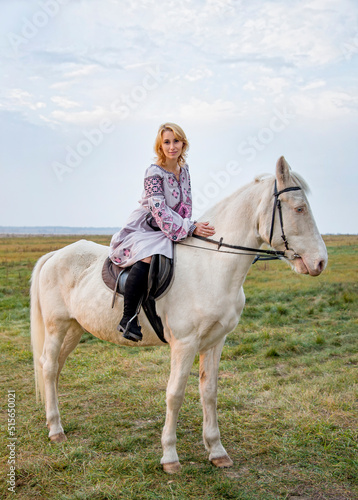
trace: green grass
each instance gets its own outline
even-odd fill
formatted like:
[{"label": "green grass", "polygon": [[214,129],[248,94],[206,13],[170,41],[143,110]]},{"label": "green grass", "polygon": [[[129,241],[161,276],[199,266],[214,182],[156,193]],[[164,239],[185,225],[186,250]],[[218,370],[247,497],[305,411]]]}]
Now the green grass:
[{"label": "green grass", "polygon": [[[0,498],[11,498],[13,494],[7,491],[6,476],[8,472],[7,389],[16,389],[16,458],[16,497],[23,499],[243,499],[358,499],[357,375],[358,355],[357,326],[358,236],[325,237],[329,255],[329,267],[318,279],[297,275],[281,262],[257,264],[250,270],[245,284],[246,306],[239,325],[228,337],[223,352],[219,374],[218,410],[222,441],[234,462],[232,469],[216,470],[208,461],[202,442],[202,416],[198,387],[198,357],[194,362],[178,424],[178,451],[183,468],[179,476],[164,475],[159,463],[161,455],[160,438],[165,416],[165,392],[170,365],[168,348],[122,348],[99,340],[87,334],[67,362],[60,379],[60,410],[68,442],[60,445],[49,444],[44,408],[36,404],[29,333],[29,277],[36,259],[42,254],[70,243],[73,239],[65,237],[0,238],[0,383],[1,389]],[[89,239],[108,244],[109,238],[90,236]]]}]

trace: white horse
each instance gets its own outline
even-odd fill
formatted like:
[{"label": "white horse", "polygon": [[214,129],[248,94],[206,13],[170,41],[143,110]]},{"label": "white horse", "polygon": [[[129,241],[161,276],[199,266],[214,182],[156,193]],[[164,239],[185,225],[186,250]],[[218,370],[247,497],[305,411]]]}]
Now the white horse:
[{"label": "white horse", "polygon": [[[161,462],[165,471],[173,474],[181,468],[176,449],[176,430],[178,414],[183,401],[186,384],[196,353],[200,353],[200,391],[203,410],[203,439],[211,462],[217,467],[228,467],[233,464],[221,442],[217,419],[217,386],[219,362],[226,335],[237,326],[245,301],[242,285],[255,255],[224,253],[224,248],[214,252],[215,247],[210,243],[191,238],[177,245],[174,281],[169,291],[156,301],[157,312],[163,323],[165,337],[171,348],[171,367],[166,396],[167,411],[162,437],[163,456]],[[122,314],[123,300],[117,299],[115,308],[111,309],[112,293],[102,281],[101,269],[108,252],[108,247],[82,240],[41,257],[34,268],[31,287],[31,330],[37,394],[45,395],[47,424],[51,441],[60,442],[66,439],[60,419],[58,404],[58,379],[66,359],[79,342],[84,330],[101,339],[125,346],[134,345],[117,332],[116,327]],[[277,191],[295,186],[302,189],[280,193],[285,234],[290,250],[286,249],[281,233],[280,214],[276,211],[271,247],[279,251],[285,251],[284,258],[296,272],[316,276],[324,270],[327,262],[326,248],[314,221],[306,196],[307,186],[300,176],[292,172],[283,156],[276,164]],[[257,248],[270,241],[275,176],[258,178],[219,203],[203,217],[215,226],[217,235],[227,243]],[[144,314],[139,313],[143,331],[143,341],[136,345],[150,346],[163,345],[154,332]],[[193,248],[189,244],[204,248]]]}]

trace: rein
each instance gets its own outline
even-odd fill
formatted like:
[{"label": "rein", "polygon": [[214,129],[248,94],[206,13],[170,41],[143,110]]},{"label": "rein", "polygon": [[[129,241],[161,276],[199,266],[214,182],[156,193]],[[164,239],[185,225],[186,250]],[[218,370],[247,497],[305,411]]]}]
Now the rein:
[{"label": "rein", "polygon": [[[271,246],[273,235],[276,210],[278,210],[281,229],[281,237],[283,240],[285,245],[286,251],[279,251],[274,250],[258,249],[242,246],[229,244],[223,242],[223,237],[221,237],[219,241],[201,236],[192,234],[192,237],[199,239],[203,241],[217,245],[217,248],[210,248],[189,244],[185,242],[177,242],[187,246],[212,251],[220,251],[220,247],[229,248],[235,250],[239,250],[242,252],[222,251],[220,253],[228,253],[238,255],[256,255],[253,263],[255,263],[259,260],[276,260],[282,257],[287,257],[286,252],[290,250],[286,236],[284,231],[281,202],[279,196],[283,193],[291,191],[301,190],[302,188],[297,186],[289,187],[277,192],[277,182],[275,179],[274,191],[273,195],[275,198],[272,215],[270,234],[269,242]],[[294,252],[293,259],[300,256]],[[266,256],[257,255],[258,254],[265,254]]]},{"label": "rein", "polygon": [[222,236],[219,241],[213,239],[207,238],[197,235],[192,235],[192,237],[211,243],[218,245],[217,249],[213,249],[205,247],[200,247],[196,245],[187,245],[192,247],[199,248],[214,251],[219,251],[221,247],[223,247],[238,250],[242,250],[248,253],[239,252],[222,251],[221,253],[229,253],[241,255],[255,255],[258,253],[262,253],[268,255],[274,256],[278,258],[285,255],[284,251],[269,250],[261,249],[256,249],[248,247],[241,246],[229,244],[223,242]]}]

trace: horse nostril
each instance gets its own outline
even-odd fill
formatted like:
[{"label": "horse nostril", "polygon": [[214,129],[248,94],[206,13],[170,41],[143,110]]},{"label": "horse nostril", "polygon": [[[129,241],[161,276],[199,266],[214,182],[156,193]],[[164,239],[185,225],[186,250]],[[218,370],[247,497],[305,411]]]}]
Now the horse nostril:
[{"label": "horse nostril", "polygon": [[320,273],[324,270],[325,266],[325,262],[326,261],[322,260],[318,263],[317,269]]}]

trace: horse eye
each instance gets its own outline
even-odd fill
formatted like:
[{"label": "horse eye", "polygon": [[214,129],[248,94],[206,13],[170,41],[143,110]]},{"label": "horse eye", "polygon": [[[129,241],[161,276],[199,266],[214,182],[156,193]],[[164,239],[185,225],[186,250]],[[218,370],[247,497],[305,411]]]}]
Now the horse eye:
[{"label": "horse eye", "polygon": [[298,207],[294,210],[298,213],[303,213],[304,212],[304,208],[302,207]]}]

